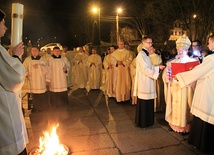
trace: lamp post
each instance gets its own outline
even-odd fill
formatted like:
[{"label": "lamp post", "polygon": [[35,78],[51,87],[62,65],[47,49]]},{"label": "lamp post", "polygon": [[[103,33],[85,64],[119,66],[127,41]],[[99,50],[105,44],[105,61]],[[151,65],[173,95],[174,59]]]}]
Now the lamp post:
[{"label": "lamp post", "polygon": [[197,22],[196,24],[197,20],[196,17],[197,19],[197,14],[193,14],[194,23],[194,27],[193,32],[194,36],[192,38],[194,41],[196,39],[197,31]]},{"label": "lamp post", "polygon": [[91,10],[95,13],[98,13],[98,31],[99,35],[98,33],[99,37],[98,35],[99,39],[99,43],[101,38],[100,35],[101,37],[100,30],[100,8],[97,8],[95,7]]},{"label": "lamp post", "polygon": [[119,13],[123,12],[122,11],[122,9],[120,8],[117,9],[116,20],[116,31],[117,43],[119,40]]}]

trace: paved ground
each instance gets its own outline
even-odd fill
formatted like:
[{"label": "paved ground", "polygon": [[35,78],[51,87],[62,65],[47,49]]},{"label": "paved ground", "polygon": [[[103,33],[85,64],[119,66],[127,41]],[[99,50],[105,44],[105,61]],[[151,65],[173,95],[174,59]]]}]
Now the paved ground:
[{"label": "paved ground", "polygon": [[135,127],[134,121],[135,115],[135,106],[133,106],[129,103],[123,103],[117,104],[113,98],[110,99],[106,98],[102,91],[98,90],[93,90],[88,93],[85,89],[76,89],[73,87],[69,92],[69,106],[63,108],[53,109],[46,111],[35,113],[31,113],[27,108],[26,101],[26,97],[23,98],[23,103],[25,110],[26,123],[30,141],[27,147],[28,153],[30,151],[39,145],[39,137],[43,136],[43,131],[47,131],[53,123],[60,123],[57,132],[61,143],[67,145],[70,151],[69,154],[76,155],[138,155],[190,155],[201,154],[191,146],[187,144],[187,136],[183,136],[177,133],[168,130],[168,126],[164,119],[164,113],[155,113],[155,124],[151,127],[142,129]]}]

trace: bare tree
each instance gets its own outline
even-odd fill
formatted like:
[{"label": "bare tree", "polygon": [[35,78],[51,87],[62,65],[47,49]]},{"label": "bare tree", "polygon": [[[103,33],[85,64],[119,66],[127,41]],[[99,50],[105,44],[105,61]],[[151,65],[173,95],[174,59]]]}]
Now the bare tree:
[{"label": "bare tree", "polygon": [[203,41],[205,44],[208,35],[209,35],[212,30],[212,29],[214,22],[214,11],[213,9],[214,5],[214,1],[206,0],[198,0],[182,1],[177,0],[177,3],[181,11],[181,16],[183,20],[185,23],[190,35],[190,38],[195,39],[199,39]]},{"label": "bare tree", "polygon": [[142,36],[143,36],[147,33],[146,31],[147,27],[146,29],[146,23],[147,17],[144,15],[146,15],[145,10],[144,11],[146,5],[145,1],[139,0],[127,0],[127,6],[129,6],[127,11],[128,11],[129,16],[133,17],[129,20],[126,22],[128,23],[132,26],[136,28],[141,35]]},{"label": "bare tree", "polygon": [[169,32],[167,32],[175,19],[176,19],[176,15],[175,11],[172,6],[174,5],[174,3],[168,0],[156,0],[150,1],[152,0],[147,0],[141,1],[143,0],[139,0],[131,1],[133,0],[128,0],[129,11],[129,15],[133,18],[127,22],[138,30],[142,37],[145,35],[149,35],[157,39],[158,40],[162,40],[166,41],[169,36]]},{"label": "bare tree", "polygon": [[173,22],[177,19],[183,21],[184,25],[188,32],[191,39],[199,39],[205,42],[208,35],[213,31],[214,19],[214,1],[208,0],[188,0],[190,1],[182,0],[138,0],[132,1],[134,0],[127,0],[129,8],[129,14],[133,19],[127,22],[136,28],[142,36],[146,35],[150,35],[154,37],[158,40],[166,41],[169,36],[169,29],[173,26]]},{"label": "bare tree", "polygon": [[127,26],[123,28],[122,28],[120,32],[120,38],[125,41],[130,42],[134,41],[132,40],[137,40],[138,38],[137,33],[135,31],[137,30],[133,29],[132,29]]}]

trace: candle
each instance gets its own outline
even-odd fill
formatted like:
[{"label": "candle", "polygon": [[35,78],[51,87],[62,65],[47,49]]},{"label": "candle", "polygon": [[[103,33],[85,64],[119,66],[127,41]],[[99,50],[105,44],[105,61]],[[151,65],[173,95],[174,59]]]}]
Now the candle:
[{"label": "candle", "polygon": [[22,4],[18,3],[12,3],[12,15],[11,19],[12,17],[11,32],[11,46],[14,47],[21,42],[22,42],[22,38],[23,26],[23,10],[24,6]]}]

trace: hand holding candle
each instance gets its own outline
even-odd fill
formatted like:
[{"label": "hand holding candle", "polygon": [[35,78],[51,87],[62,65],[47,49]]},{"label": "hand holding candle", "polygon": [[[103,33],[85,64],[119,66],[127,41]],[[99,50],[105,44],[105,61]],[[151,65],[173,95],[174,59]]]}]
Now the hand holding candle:
[{"label": "hand holding candle", "polygon": [[12,51],[12,55],[16,55],[17,56],[21,59],[22,56],[24,52],[24,46],[22,42],[20,43],[13,48],[14,47],[10,47],[13,49],[11,49]]}]

